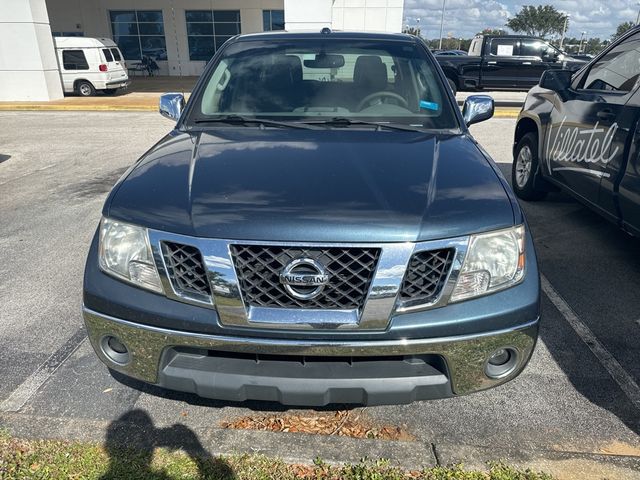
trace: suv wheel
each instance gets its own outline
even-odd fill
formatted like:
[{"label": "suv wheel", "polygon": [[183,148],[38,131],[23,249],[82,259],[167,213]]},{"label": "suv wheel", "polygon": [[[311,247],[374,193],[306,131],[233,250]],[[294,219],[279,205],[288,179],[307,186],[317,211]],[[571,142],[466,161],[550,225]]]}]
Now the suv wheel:
[{"label": "suv wheel", "polygon": [[516,148],[514,161],[512,167],[512,186],[517,196],[522,199],[527,200],[540,200],[546,196],[547,191],[539,187],[539,169],[538,146],[537,135],[534,133],[526,133],[519,142]]},{"label": "suv wheel", "polygon": [[81,81],[77,83],[76,88],[76,92],[81,96],[87,97],[92,96],[94,96],[96,92],[95,89],[91,83],[87,81]]}]

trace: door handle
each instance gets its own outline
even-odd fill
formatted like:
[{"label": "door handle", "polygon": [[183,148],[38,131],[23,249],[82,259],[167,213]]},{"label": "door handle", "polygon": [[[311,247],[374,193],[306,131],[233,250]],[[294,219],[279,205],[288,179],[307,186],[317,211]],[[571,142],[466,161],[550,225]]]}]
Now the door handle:
[{"label": "door handle", "polygon": [[532,62],[526,61],[528,62],[522,62],[522,65],[532,65]]},{"label": "door handle", "polygon": [[598,111],[596,115],[599,120],[607,121],[610,120],[615,119],[616,115],[615,114],[612,110],[608,109],[606,109]]},{"label": "door handle", "polygon": [[494,65],[498,63],[495,61],[488,61],[487,64],[492,65]]}]

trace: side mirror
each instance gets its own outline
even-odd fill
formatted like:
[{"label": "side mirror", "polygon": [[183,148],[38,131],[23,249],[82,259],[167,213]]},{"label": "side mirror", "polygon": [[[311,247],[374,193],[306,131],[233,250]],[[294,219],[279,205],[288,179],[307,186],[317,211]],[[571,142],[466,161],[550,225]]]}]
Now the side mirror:
[{"label": "side mirror", "polygon": [[462,114],[466,125],[468,126],[490,119],[494,113],[494,102],[493,98],[487,95],[474,95],[466,98],[463,105]]},{"label": "side mirror", "polygon": [[185,105],[185,100],[183,95],[179,93],[166,93],[161,95],[159,103],[159,111],[162,116],[177,121],[180,117]]},{"label": "side mirror", "polygon": [[539,84],[540,87],[557,92],[563,92],[570,88],[573,72],[574,71],[553,69],[544,71],[540,79]]}]

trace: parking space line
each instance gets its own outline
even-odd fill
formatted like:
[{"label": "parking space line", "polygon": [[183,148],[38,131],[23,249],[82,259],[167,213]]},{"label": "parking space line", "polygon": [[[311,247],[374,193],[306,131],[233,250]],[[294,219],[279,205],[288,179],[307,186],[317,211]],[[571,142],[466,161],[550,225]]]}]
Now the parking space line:
[{"label": "parking space line", "polygon": [[87,338],[85,330],[82,326],[60,347],[12,392],[9,397],[0,404],[0,412],[18,412],[38,390],[55,372],[81,345]]},{"label": "parking space line", "polygon": [[636,408],[640,409],[640,388],[631,376],[597,338],[588,326],[580,320],[580,319],[569,305],[554,288],[545,276],[541,273],[541,283],[542,289],[547,296],[584,343],[585,343]]}]

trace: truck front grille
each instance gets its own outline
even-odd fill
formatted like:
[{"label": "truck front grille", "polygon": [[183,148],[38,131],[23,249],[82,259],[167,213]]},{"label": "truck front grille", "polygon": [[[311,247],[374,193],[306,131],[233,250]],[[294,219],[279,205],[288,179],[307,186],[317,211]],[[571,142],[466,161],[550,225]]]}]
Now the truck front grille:
[{"label": "truck front grille", "polygon": [[[320,309],[361,309],[366,299],[380,253],[380,248],[340,247],[317,248],[247,245],[230,245],[231,252],[245,303],[252,306],[267,307]],[[329,282],[317,297],[307,300],[302,300],[291,297],[280,282],[279,276],[287,264],[295,258],[312,258],[324,266],[329,277]]]},{"label": "truck front grille", "polygon": [[422,251],[414,254],[411,258],[402,285],[400,295],[400,301],[411,301],[412,304],[425,303],[429,303],[437,299],[445,284],[455,253],[455,249],[449,248],[440,250]]},{"label": "truck front grille", "polygon": [[195,247],[187,245],[164,241],[162,244],[165,262],[169,279],[176,293],[181,295],[201,297],[210,297],[211,292],[200,250]]}]

